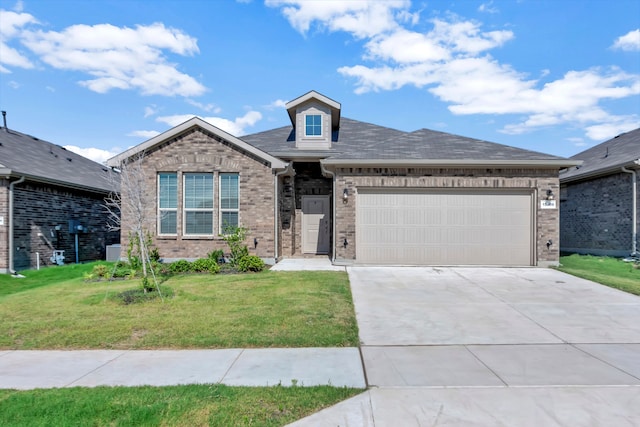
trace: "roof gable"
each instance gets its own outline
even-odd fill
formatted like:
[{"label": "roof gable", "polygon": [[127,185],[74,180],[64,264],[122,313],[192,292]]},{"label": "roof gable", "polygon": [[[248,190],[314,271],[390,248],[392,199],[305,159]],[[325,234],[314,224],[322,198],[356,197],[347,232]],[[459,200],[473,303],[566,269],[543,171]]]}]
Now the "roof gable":
[{"label": "roof gable", "polygon": [[332,120],[332,128],[336,129],[339,125],[340,121],[341,108],[341,104],[313,90],[287,103],[285,106],[292,124],[295,128],[296,120],[296,112],[299,107],[314,100],[323,104],[330,108]]},{"label": "roof gable", "polygon": [[189,131],[194,127],[198,127],[223,139],[229,143],[269,163],[272,169],[285,169],[286,163],[279,159],[256,147],[214,126],[198,117],[193,117],[185,122],[136,146],[131,148],[108,160],[107,165],[115,167],[119,166],[121,162],[137,154],[153,148],[165,142]]},{"label": "roof gable", "polygon": [[624,133],[604,142],[579,153],[570,158],[584,162],[580,166],[571,168],[561,174],[560,178],[562,182],[583,179],[595,176],[617,172],[623,167],[637,167],[640,159],[640,128]]},{"label": "roof gable", "polygon": [[113,190],[114,179],[117,183],[117,176],[107,167],[68,150],[60,146],[41,139],[6,128],[0,128],[0,172],[5,175],[18,176],[24,176],[30,180],[48,183],[71,188],[107,193]]}]

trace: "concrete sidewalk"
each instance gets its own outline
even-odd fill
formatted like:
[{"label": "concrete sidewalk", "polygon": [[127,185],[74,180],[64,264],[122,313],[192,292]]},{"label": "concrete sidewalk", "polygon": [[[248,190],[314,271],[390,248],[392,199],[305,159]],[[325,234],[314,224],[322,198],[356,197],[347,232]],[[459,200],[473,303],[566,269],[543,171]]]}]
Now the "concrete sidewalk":
[{"label": "concrete sidewalk", "polygon": [[360,355],[357,348],[296,348],[292,349],[233,349],[211,350],[125,350],[35,351],[0,351],[0,389],[31,389],[40,388],[114,386],[134,386],[145,385],[160,386],[184,384],[218,383],[237,386],[290,386],[294,384],[301,386],[327,385],[365,388],[365,382]]}]

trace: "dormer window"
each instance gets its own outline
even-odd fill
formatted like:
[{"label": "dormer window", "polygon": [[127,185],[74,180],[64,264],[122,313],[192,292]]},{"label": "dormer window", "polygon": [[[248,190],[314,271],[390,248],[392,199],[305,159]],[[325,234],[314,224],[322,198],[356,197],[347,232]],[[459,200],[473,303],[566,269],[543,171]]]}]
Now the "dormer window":
[{"label": "dormer window", "polygon": [[322,116],[318,114],[319,115],[305,115],[305,136],[322,136]]}]

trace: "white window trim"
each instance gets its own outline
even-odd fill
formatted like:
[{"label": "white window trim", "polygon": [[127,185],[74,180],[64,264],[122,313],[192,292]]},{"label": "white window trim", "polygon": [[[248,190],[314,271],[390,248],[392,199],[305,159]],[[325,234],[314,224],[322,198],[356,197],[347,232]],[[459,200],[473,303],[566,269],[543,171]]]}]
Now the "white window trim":
[{"label": "white window trim", "polygon": [[[215,203],[215,189],[216,175],[212,172],[186,172],[182,174],[182,226],[183,224],[182,235],[188,237],[210,237],[215,235],[215,214],[216,210]],[[197,174],[208,174],[212,176],[213,183],[212,187],[213,191],[212,198],[214,202],[212,208],[186,208],[186,193],[185,189],[186,185],[186,181],[185,176],[190,175],[194,175]],[[212,222],[211,226],[212,230],[211,234],[196,233],[192,234],[187,232],[187,212],[212,212]]]},{"label": "white window trim", "polygon": [[[179,177],[177,172],[158,172],[157,175],[157,212],[157,230],[158,236],[177,236],[178,232],[177,216],[178,208],[178,200],[176,200],[176,208],[160,208],[160,175],[165,174],[175,174],[176,178],[176,184],[178,184]],[[161,223],[163,212],[176,212],[176,233],[161,233]]]},{"label": "white window trim", "polygon": [[[222,172],[217,174],[218,178],[218,195],[219,193],[218,202],[218,228],[221,235],[223,231],[222,216],[222,212],[236,212],[238,215],[238,227],[241,223],[240,214],[240,174],[231,172]],[[238,208],[234,209],[222,209],[222,191],[221,187],[222,183],[221,175],[236,175],[238,178]]]},{"label": "white window trim", "polygon": [[[315,113],[308,113],[304,114],[304,137],[307,138],[311,138],[315,139],[316,138],[320,139],[324,138],[324,121],[325,119],[323,114],[314,112]],[[320,131],[321,131],[319,135],[311,135],[307,134],[307,128],[306,119],[310,116],[319,116],[320,118]]]}]

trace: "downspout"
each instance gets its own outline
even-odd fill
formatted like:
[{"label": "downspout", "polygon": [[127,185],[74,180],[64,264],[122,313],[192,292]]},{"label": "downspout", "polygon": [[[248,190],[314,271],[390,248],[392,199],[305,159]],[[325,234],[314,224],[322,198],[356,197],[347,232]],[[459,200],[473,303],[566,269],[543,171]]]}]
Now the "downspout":
[{"label": "downspout", "polygon": [[337,248],[336,237],[336,174],[333,172],[326,169],[323,162],[320,160],[320,165],[322,173],[328,175],[332,177],[332,257],[331,261],[335,265]]},{"label": "downspout", "polygon": [[[632,251],[631,256],[634,257],[638,255],[637,248],[637,174],[635,170],[631,170],[624,167],[622,167],[621,170],[626,173],[632,174],[632,238]],[[638,163],[638,161],[635,162]]]},{"label": "downspout", "polygon": [[10,183],[9,188],[9,215],[8,219],[9,223],[8,247],[9,257],[8,269],[10,274],[14,275],[17,273],[14,269],[13,243],[14,233],[13,205],[14,199],[14,187],[19,184],[25,181],[25,176],[21,176],[18,180]]},{"label": "downspout", "polygon": [[274,252],[274,263],[277,263],[279,254],[278,255],[279,235],[278,231],[279,217],[279,196],[278,185],[279,177],[287,173],[291,174],[292,170],[291,168],[292,164],[290,161],[282,171],[276,172],[274,179],[274,197],[275,201],[274,212],[274,245],[275,243]]}]

